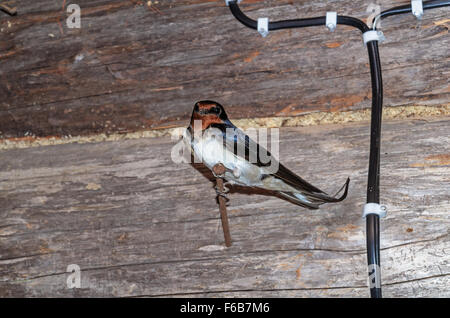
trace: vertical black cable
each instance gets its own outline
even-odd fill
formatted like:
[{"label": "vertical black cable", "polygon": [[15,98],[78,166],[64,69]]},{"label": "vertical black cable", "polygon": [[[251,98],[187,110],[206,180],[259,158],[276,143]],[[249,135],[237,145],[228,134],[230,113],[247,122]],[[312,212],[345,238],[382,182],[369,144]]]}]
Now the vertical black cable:
[{"label": "vertical black cable", "polygon": [[[372,100],[371,123],[370,146],[369,164],[367,194],[367,203],[375,203],[379,204],[380,193],[379,189],[380,181],[380,160],[381,138],[382,109],[383,97],[383,93],[381,67],[377,41],[372,41],[366,44],[369,54],[372,88]],[[367,259],[369,271],[370,291],[372,298],[382,298],[381,285],[380,256],[380,232],[379,215],[369,214],[366,218]]]},{"label": "vertical black cable", "polygon": [[[383,92],[382,85],[381,66],[377,41],[372,41],[367,44],[370,65],[372,92],[371,131],[370,140],[370,147],[367,198],[367,203],[379,203],[380,150]],[[379,216],[370,213],[366,218],[366,226],[367,248],[368,272],[370,281],[370,293],[372,298],[378,298],[382,297],[381,288],[380,255],[380,239]],[[296,28],[325,25],[326,17],[317,17],[313,18],[279,21],[269,23],[269,30],[276,30],[290,28]],[[257,29],[257,22],[249,18],[241,11],[236,2],[230,2],[229,6],[232,13],[236,19],[246,26],[253,29]],[[362,21],[353,17],[341,16],[337,16],[337,24],[349,25],[358,29],[363,33],[369,30],[368,26]]]}]

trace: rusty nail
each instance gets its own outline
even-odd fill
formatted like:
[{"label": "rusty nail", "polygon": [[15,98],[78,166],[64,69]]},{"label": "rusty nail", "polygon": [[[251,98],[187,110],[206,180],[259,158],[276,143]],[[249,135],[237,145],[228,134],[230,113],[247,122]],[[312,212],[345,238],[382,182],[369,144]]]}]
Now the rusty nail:
[{"label": "rusty nail", "polygon": [[[225,244],[228,248],[232,245],[230,232],[228,219],[226,207],[226,199],[221,195],[218,196],[220,215],[221,213],[221,218],[222,226],[224,234]],[[225,174],[226,169],[223,165],[219,163],[214,166],[212,170],[216,176],[216,185],[219,192],[224,192],[224,188],[222,176]]]}]

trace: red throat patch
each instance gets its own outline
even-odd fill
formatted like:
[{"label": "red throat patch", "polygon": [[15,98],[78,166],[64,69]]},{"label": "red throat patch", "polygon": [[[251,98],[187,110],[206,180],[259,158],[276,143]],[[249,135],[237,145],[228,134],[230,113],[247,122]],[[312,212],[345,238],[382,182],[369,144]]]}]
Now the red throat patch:
[{"label": "red throat patch", "polygon": [[[219,124],[223,122],[221,120],[217,115],[213,114],[204,114],[204,115],[197,112],[194,112],[191,121],[191,127],[194,127],[194,121],[197,120],[201,120],[202,124],[202,130],[204,130],[209,126],[212,124],[217,123]],[[211,103],[199,102],[197,104],[199,108],[199,111],[206,110],[208,110],[214,107],[216,107],[216,104]]]},{"label": "red throat patch", "polygon": [[202,130],[204,130],[210,126],[210,125],[215,123],[219,124],[223,122],[222,121],[217,115],[211,114],[203,115],[196,113],[194,113],[191,122],[191,127],[195,128],[194,127],[194,121],[197,120],[201,120],[202,124]]}]

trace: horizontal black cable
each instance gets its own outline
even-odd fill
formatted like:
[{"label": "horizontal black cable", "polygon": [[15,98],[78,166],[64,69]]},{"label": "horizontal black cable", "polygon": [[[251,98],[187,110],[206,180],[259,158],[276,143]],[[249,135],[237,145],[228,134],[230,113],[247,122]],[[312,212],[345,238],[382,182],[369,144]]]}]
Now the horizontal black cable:
[{"label": "horizontal black cable", "polygon": [[[403,5],[392,8],[381,12],[377,18],[383,19],[390,16],[413,12],[412,11],[412,7],[411,4],[406,4],[408,5]],[[450,6],[450,1],[448,0],[429,0],[431,1],[427,1],[423,2],[423,9],[425,10],[443,7],[448,6]]]},{"label": "horizontal black cable", "polygon": [[[325,25],[326,21],[326,17],[317,17],[313,18],[295,19],[289,20],[285,20],[273,22],[269,22],[268,26],[269,30],[276,30],[292,28],[298,28]],[[233,2],[229,2],[229,6],[232,13],[236,19],[246,26],[253,29],[257,30],[257,21],[254,20],[245,15],[240,9],[236,1],[231,1]],[[369,30],[368,26],[361,20],[352,17],[344,16],[337,16],[337,24],[347,25],[352,26],[359,29],[363,33]]]},{"label": "horizontal black cable", "polygon": [[[380,14],[381,18],[383,18],[394,15],[411,12],[412,10],[411,4],[407,4],[409,5],[404,5],[395,7],[384,11]],[[423,2],[423,8],[424,10],[442,7],[450,5],[450,1],[446,0],[430,0],[432,1],[427,1]]]}]

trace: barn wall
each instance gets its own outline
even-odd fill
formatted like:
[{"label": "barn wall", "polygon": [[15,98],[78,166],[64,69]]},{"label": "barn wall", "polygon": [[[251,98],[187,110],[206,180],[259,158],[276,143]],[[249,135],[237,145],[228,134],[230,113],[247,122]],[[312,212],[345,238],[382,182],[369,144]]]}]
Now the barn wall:
[{"label": "barn wall", "polygon": [[[233,245],[225,249],[212,174],[202,165],[174,164],[170,157],[174,142],[167,137],[82,144],[71,144],[6,150],[0,153],[0,297],[184,296],[225,297],[368,297],[365,221],[361,216],[365,200],[369,133],[369,123],[280,128],[280,157],[285,165],[319,188],[333,194],[350,176],[351,180],[348,196],[343,202],[323,205],[319,210],[307,210],[261,191],[234,188],[228,196],[228,212]],[[383,150],[381,156],[381,200],[388,208],[388,216],[381,220],[381,256],[383,291],[384,297],[450,297],[450,231],[448,173],[450,163],[448,127],[450,116],[441,119],[385,121],[383,129]],[[74,263],[80,267],[80,288],[68,288],[67,281],[71,274],[66,267]]]},{"label": "barn wall", "polygon": [[[195,101],[202,99],[215,99],[225,105],[233,118],[277,116],[293,116],[312,111],[337,111],[370,107],[370,83],[367,54],[358,31],[342,25],[332,34],[325,27],[273,32],[265,39],[235,21],[223,1],[192,0],[151,2],[132,0],[76,0],[81,8],[81,29],[69,29],[65,22],[68,15],[63,7],[72,2],[49,0],[18,0],[7,2],[17,7],[19,14],[14,17],[0,14],[1,41],[0,47],[0,137],[75,135],[105,132],[123,132],[185,125]],[[429,11],[420,23],[411,15],[390,18],[381,24],[388,39],[381,46],[386,105],[436,105],[449,102],[449,63],[448,8]],[[371,1],[300,1],[284,0],[270,1],[246,0],[241,7],[252,17],[268,16],[272,19],[318,16],[329,10],[362,18],[367,18],[366,8]],[[384,8],[409,2],[397,0],[377,1]]]}]

